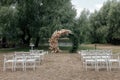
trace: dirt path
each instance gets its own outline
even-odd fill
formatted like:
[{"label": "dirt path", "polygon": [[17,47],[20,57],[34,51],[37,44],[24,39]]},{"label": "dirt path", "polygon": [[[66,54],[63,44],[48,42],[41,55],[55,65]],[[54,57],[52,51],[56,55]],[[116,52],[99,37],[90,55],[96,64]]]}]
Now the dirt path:
[{"label": "dirt path", "polygon": [[[36,71],[31,70],[27,70],[26,72],[21,71],[21,70],[14,72],[8,71],[6,72],[2,72],[2,69],[0,69],[0,80],[120,80],[120,70],[109,72],[108,72],[105,70],[98,72],[97,72],[93,70],[89,70],[86,72],[82,67],[81,61],[80,60],[80,56],[77,54],[70,54],[64,53],[66,54],[49,54],[45,56],[45,59],[42,64],[38,67],[37,67]],[[1,67],[3,65],[1,64],[0,64]],[[0,58],[2,58],[1,56]]]}]

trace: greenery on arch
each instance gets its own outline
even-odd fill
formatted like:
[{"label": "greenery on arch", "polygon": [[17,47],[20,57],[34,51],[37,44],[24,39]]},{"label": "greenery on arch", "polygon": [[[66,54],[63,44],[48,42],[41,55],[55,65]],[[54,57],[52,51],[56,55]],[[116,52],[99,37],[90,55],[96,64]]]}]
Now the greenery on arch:
[{"label": "greenery on arch", "polygon": [[72,48],[70,50],[71,53],[73,53],[77,52],[79,45],[79,41],[77,37],[74,33],[70,33],[69,35],[68,33],[68,38],[71,40],[72,44]]}]

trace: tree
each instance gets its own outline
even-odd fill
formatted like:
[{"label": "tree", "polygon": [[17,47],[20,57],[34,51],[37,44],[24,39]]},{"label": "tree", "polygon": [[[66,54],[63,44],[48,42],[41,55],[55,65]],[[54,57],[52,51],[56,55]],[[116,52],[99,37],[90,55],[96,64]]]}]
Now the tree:
[{"label": "tree", "polygon": [[120,8],[120,1],[112,1],[112,3],[110,7],[110,10],[108,16],[108,21],[109,31],[108,35],[109,39],[109,43],[110,42],[114,44],[120,44],[120,34],[119,36],[120,32],[120,26],[119,28],[120,24],[120,10],[119,12]]},{"label": "tree", "polygon": [[[55,0],[51,1],[47,0],[1,0],[0,3],[2,4],[0,4],[3,8],[0,9],[1,19],[0,21],[2,21],[0,25],[2,26],[1,29],[1,33],[3,36],[3,33],[6,40],[10,37],[12,38],[10,39],[18,39],[18,42],[23,45],[29,46],[30,41],[32,40],[33,44],[34,42],[36,47],[37,47],[39,43],[40,40],[45,38],[49,38],[55,30],[60,30],[58,29],[66,28],[73,29],[74,23],[74,18],[76,14],[75,9],[72,8],[72,4],[71,4],[70,0]],[[10,36],[6,34],[10,34],[12,36]],[[54,5],[55,4],[57,5]],[[6,16],[3,16],[4,15]],[[14,43],[14,40],[13,41]]]},{"label": "tree", "polygon": [[[52,2],[50,1],[46,1],[44,0],[43,3],[42,10],[44,13],[42,17],[42,23],[41,21],[42,25],[41,24],[42,28],[40,28],[40,36],[42,36],[42,38],[47,38],[51,37],[52,33],[57,30],[64,29],[68,29],[73,30],[74,28],[73,29],[74,24],[74,20],[76,13],[74,8],[72,8],[72,4],[71,4],[70,0],[53,0]],[[55,4],[57,5],[54,5]]]},{"label": "tree", "polygon": [[15,10],[12,5],[10,6],[3,5],[5,6],[1,6],[0,11],[0,28],[2,40],[2,47],[7,47],[7,41],[9,41],[9,42],[13,40],[16,40],[17,33],[18,29],[16,27],[16,23],[17,23],[15,18],[16,16],[16,15],[17,10]]},{"label": "tree", "polygon": [[[46,1],[44,0],[43,3],[45,5],[43,5],[45,13],[44,11],[43,23],[42,21],[44,27],[49,27],[50,29],[50,37],[54,31],[57,30],[65,28],[67,28],[71,29],[71,26],[73,26],[74,19],[76,14],[75,9],[72,8],[72,4],[71,4],[70,0],[53,0],[52,2],[50,1]],[[54,5],[55,4],[57,5]]]},{"label": "tree", "polygon": [[81,43],[88,42],[89,42],[89,38],[88,40],[89,36],[89,11],[85,9],[81,12],[80,18],[79,16],[78,21],[78,22],[77,26],[79,31],[79,39]]}]

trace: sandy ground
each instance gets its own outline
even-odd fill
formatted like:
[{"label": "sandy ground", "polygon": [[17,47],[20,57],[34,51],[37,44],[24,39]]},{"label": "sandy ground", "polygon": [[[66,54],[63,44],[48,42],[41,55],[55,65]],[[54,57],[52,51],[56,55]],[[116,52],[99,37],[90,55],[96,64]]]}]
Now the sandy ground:
[{"label": "sandy ground", "polygon": [[[35,71],[31,70],[27,70],[26,72],[19,70],[15,72],[12,72],[9,70],[5,72],[2,71],[2,60],[0,63],[0,80],[120,80],[120,70],[116,70],[109,72],[111,71],[102,70],[98,72],[89,69],[88,71],[85,71],[84,68],[83,68],[81,63],[79,54],[71,54],[67,53],[63,53],[61,54],[48,54],[46,55],[44,60],[41,65],[37,67]],[[1,56],[4,54],[0,54],[0,59],[1,61],[3,57]]]}]

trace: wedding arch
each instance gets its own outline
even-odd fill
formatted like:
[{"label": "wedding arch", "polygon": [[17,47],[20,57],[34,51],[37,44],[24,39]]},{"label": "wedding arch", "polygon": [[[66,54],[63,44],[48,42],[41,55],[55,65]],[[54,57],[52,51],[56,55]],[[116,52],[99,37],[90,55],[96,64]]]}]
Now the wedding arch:
[{"label": "wedding arch", "polygon": [[58,39],[59,39],[61,35],[68,35],[68,36],[72,41],[73,45],[72,46],[71,52],[75,52],[77,50],[78,46],[78,42],[77,37],[73,34],[71,30],[63,29],[62,29],[58,31],[57,30],[54,32],[49,40],[49,47],[50,45],[49,49],[50,49],[52,53],[58,53],[62,51],[59,49],[58,43]]}]

